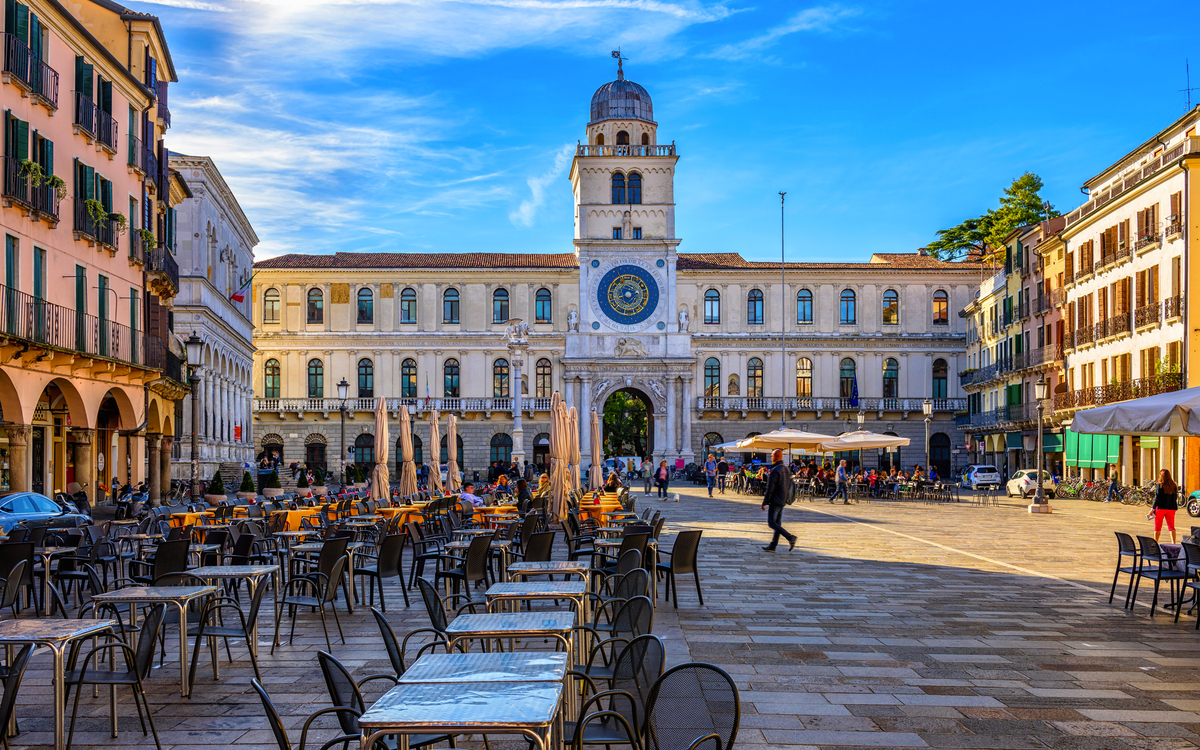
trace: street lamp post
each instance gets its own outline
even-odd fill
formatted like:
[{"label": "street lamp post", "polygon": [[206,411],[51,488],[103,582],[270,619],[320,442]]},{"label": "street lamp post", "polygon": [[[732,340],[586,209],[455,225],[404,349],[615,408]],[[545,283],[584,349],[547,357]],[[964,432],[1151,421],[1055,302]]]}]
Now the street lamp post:
[{"label": "street lamp post", "polygon": [[[860,409],[857,414],[857,421],[860,432],[864,427],[866,416],[865,412]],[[860,447],[859,454],[859,465],[858,467],[860,472],[864,471],[862,450]]]},{"label": "street lamp post", "polygon": [[202,355],[203,341],[194,333],[185,342],[187,359],[189,364],[189,384],[191,388],[191,402],[192,406],[191,425],[192,430],[191,439],[191,463],[190,502],[196,502],[200,500],[198,489],[199,482],[198,461],[199,388],[200,379],[199,375],[200,361]]},{"label": "street lamp post", "polygon": [[1029,513],[1051,513],[1052,511],[1044,492],[1043,485],[1043,423],[1044,401],[1047,396],[1048,384],[1043,373],[1034,385],[1037,402],[1038,422],[1036,444],[1036,460],[1037,484],[1033,502],[1028,507]]},{"label": "street lamp post", "polygon": [[922,410],[924,415],[925,433],[925,467],[926,477],[928,475],[930,464],[930,437],[929,433],[930,429],[931,417],[933,409],[933,402],[927,397],[922,403]]},{"label": "street lamp post", "polygon": [[345,483],[346,456],[347,452],[345,427],[347,407],[346,402],[348,395],[349,384],[343,376],[340,382],[336,384],[340,406],[341,428],[341,436],[339,452],[340,454],[340,483],[344,489]]}]

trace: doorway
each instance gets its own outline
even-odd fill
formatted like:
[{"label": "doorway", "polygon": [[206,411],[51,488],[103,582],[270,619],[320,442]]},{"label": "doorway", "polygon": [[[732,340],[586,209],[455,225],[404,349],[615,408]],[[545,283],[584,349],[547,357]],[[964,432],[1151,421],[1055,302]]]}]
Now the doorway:
[{"label": "doorway", "polygon": [[45,487],[46,458],[45,449],[45,427],[33,427],[30,448],[30,455],[32,467],[32,475],[31,488],[34,493],[46,494]]},{"label": "doorway", "polygon": [[652,457],[654,453],[654,408],[651,399],[643,392],[634,388],[624,388],[613,393],[606,399],[603,410],[603,427],[602,444],[605,457]]}]

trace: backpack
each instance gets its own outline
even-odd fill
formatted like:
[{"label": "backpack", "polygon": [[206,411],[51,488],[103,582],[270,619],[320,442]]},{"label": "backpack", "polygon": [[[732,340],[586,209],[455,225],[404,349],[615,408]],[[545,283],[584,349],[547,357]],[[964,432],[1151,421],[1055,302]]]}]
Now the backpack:
[{"label": "backpack", "polygon": [[784,496],[785,504],[789,506],[795,503],[796,497],[796,489],[795,484],[788,473],[784,472],[786,476],[784,480]]}]

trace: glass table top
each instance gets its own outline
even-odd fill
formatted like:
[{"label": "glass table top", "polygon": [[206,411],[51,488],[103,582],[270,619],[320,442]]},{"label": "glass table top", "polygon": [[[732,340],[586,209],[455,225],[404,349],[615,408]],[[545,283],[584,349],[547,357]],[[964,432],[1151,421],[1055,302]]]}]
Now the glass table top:
[{"label": "glass table top", "polygon": [[504,635],[551,633],[563,633],[568,631],[575,625],[575,613],[571,611],[469,614],[458,615],[445,630],[451,636],[503,634]]},{"label": "glass table top", "polygon": [[427,727],[522,727],[539,728],[548,726],[553,720],[560,702],[562,683],[552,681],[531,682],[445,683],[400,684],[390,690],[371,706],[357,721],[365,731],[393,729],[418,732]]},{"label": "glass table top", "polygon": [[180,601],[213,593],[218,590],[218,586],[152,586],[148,587],[130,587],[93,595],[94,600],[105,602],[128,601]]},{"label": "glass table top", "polygon": [[201,577],[249,577],[273,573],[279,569],[279,565],[228,565],[226,566],[205,566],[187,570],[188,573]]},{"label": "glass table top", "polygon": [[105,630],[114,625],[117,621],[109,619],[62,619],[26,618],[0,621],[0,643],[18,643],[41,642],[46,643],[69,640]]},{"label": "glass table top", "polygon": [[546,562],[516,562],[508,566],[509,574],[558,573],[584,573],[590,570],[589,563],[581,561],[550,561]]},{"label": "glass table top", "polygon": [[400,679],[400,683],[465,682],[562,681],[568,665],[568,655],[563,652],[515,652],[511,653],[483,653],[425,654],[411,666]]},{"label": "glass table top", "polygon": [[503,582],[494,584],[486,590],[485,596],[489,598],[504,597],[537,596],[544,596],[551,597],[555,596],[574,597],[583,596],[587,590],[588,583],[579,579],[572,581],[541,581],[519,582]]}]

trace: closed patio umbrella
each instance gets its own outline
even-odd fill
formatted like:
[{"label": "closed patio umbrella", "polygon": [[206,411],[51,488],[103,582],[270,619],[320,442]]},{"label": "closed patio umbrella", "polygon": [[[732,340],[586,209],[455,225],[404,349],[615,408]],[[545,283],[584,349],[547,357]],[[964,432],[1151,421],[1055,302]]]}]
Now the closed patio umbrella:
[{"label": "closed patio umbrella", "polygon": [[554,391],[551,401],[550,444],[549,448],[550,462],[550,511],[558,518],[564,517],[565,500],[568,480],[567,463],[569,459],[569,439],[566,433],[567,427],[566,411],[560,392]]},{"label": "closed patio umbrella", "polygon": [[578,413],[576,407],[571,406],[568,413],[569,451],[570,473],[570,485],[573,490],[581,489],[580,469],[579,465],[581,458]]},{"label": "closed patio umbrella", "polygon": [[413,460],[413,451],[411,418],[406,405],[401,405],[400,417],[401,445],[401,453],[402,465],[399,489],[401,495],[407,496],[414,495],[417,491],[416,469]]},{"label": "closed patio umbrella", "polygon": [[[452,414],[448,417],[447,440],[447,471],[446,492],[451,493],[456,492],[460,489],[461,479],[457,459],[457,438],[456,417]],[[438,455],[440,459],[440,445],[434,448],[439,451]]]},{"label": "closed patio umbrella", "polygon": [[[430,432],[430,450],[434,452],[435,458],[439,455],[435,452],[440,449],[439,420],[439,412],[436,410],[432,410],[429,418]],[[440,467],[437,460],[435,460],[431,470],[428,485],[429,490],[442,494],[442,487],[440,475]]]},{"label": "closed patio umbrella", "polygon": [[386,403],[384,397],[378,397],[374,415],[375,440],[376,448],[376,462],[372,472],[372,479],[369,498],[376,501],[388,500],[390,495],[390,473],[388,467],[388,452],[389,442]]},{"label": "closed patio umbrella", "polygon": [[600,489],[603,484],[603,471],[601,455],[601,442],[598,411],[592,410],[591,415],[591,468],[589,474],[589,489],[594,490]]}]

